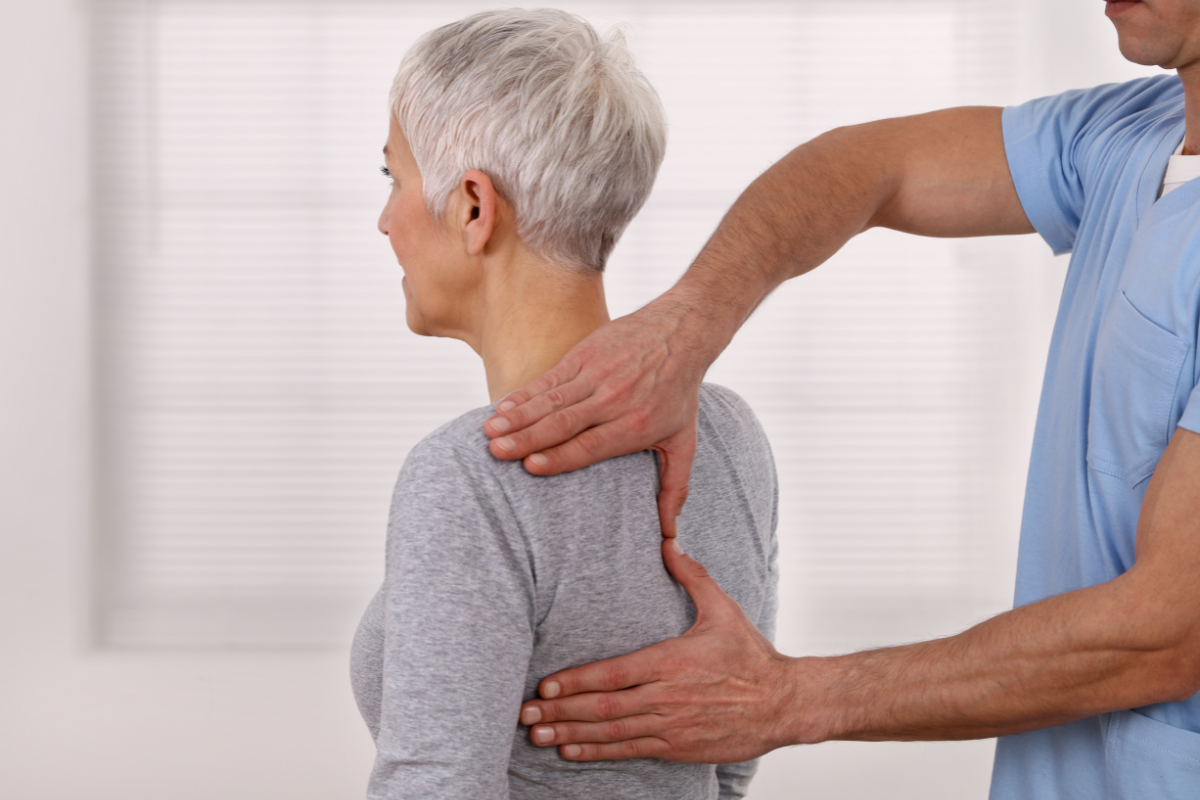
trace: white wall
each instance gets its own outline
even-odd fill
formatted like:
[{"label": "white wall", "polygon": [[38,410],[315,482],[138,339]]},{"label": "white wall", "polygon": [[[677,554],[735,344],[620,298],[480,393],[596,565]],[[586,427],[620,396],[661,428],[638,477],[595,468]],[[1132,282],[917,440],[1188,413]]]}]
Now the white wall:
[{"label": "white wall", "polygon": [[[89,230],[86,21],[84,0],[4,0],[0,5],[0,376],[0,721],[0,797],[33,800],[68,798],[308,798],[361,797],[371,756],[370,741],[350,697],[344,653],[150,653],[97,651],[89,646],[90,437]],[[984,794],[992,745],[977,742],[927,745],[833,744],[782,751],[768,759],[754,797],[970,797]],[[1099,2],[1058,0],[1030,6],[1031,39],[1027,81],[1031,95],[1145,73],[1121,62]],[[1015,246],[1014,295],[1024,296],[1022,318],[1014,319],[1014,347],[1025,360],[1013,395],[1021,399],[1005,423],[1017,433],[996,507],[1015,521],[1044,346],[1061,269],[1032,240]]]},{"label": "white wall", "polygon": [[344,653],[98,653],[88,645],[89,437],[89,213],[85,4],[80,0],[5,0],[0,5],[0,365],[0,747],[0,797],[38,800],[85,797],[95,800],[362,797],[373,750],[349,691]]}]

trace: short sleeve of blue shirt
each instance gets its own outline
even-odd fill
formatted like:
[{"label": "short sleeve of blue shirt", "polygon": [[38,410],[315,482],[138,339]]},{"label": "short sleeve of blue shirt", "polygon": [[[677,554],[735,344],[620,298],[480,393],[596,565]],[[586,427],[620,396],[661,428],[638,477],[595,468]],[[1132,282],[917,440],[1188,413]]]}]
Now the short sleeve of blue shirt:
[{"label": "short sleeve of blue shirt", "polygon": [[1071,251],[1079,228],[1086,198],[1085,187],[1096,184],[1106,143],[1113,133],[1113,122],[1129,117],[1130,112],[1158,104],[1178,83],[1166,76],[1073,91],[1039,99],[1005,109],[1002,116],[1005,144],[1011,173],[1026,214],[1037,231],[1057,255]]}]

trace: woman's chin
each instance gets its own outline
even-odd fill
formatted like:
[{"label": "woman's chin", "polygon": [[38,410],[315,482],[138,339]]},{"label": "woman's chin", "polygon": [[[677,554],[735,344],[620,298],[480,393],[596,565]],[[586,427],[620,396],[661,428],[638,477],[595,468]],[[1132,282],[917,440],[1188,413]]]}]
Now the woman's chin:
[{"label": "woman's chin", "polygon": [[409,330],[418,336],[428,337],[437,335],[432,333],[422,325],[418,325],[410,322],[408,325]]},{"label": "woman's chin", "polygon": [[422,336],[430,336],[434,335],[429,329],[424,319],[421,315],[412,313],[410,305],[409,310],[406,314],[406,324],[412,333]]}]

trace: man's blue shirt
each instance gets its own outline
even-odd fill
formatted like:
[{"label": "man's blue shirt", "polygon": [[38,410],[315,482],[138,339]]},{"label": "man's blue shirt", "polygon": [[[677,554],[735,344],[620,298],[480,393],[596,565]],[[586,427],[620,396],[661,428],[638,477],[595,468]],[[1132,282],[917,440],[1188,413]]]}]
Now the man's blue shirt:
[{"label": "man's blue shirt", "polygon": [[[1200,311],[1200,180],[1190,181],[1159,201],[1157,195],[1171,154],[1184,136],[1184,96],[1178,78],[1165,76],[1034,100],[1003,112],[1003,131],[1007,157],[1020,200],[1032,224],[1056,253],[1072,253],[1051,345],[1036,426],[1022,523],[1015,602],[1018,606],[1113,579],[1133,566],[1136,525],[1147,482],[1177,425],[1200,433],[1197,346]],[[1119,712],[999,740],[992,786],[992,800],[1040,800],[1044,798],[1200,798],[1200,700],[1194,699]]]}]

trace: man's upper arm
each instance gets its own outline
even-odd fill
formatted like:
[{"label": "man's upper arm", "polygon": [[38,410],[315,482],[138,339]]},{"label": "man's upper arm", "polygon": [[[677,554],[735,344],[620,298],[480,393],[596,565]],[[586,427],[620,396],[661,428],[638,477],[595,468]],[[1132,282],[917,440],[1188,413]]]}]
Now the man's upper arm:
[{"label": "man's upper arm", "polygon": [[1001,119],[1003,109],[996,107],[960,107],[897,119],[883,120],[858,127],[872,140],[884,143],[874,154],[886,160],[886,172],[896,183],[891,199],[872,217],[871,225],[927,236],[954,237],[1031,233],[1035,230],[1021,204],[1007,160]]},{"label": "man's upper arm", "polygon": [[1177,103],[1178,79],[1162,76],[1042,97],[1004,109],[989,107],[962,107],[858,126],[867,131],[884,178],[895,182],[890,199],[872,219],[872,224],[930,236],[970,236],[1038,232],[1056,253],[1071,251],[1083,214],[1088,186],[1100,179],[1102,171],[1113,168],[1102,156],[1111,137],[1126,135],[1126,123],[1138,113],[1162,103]]}]

